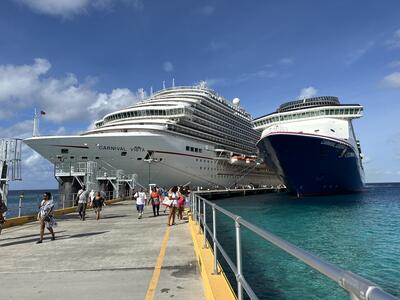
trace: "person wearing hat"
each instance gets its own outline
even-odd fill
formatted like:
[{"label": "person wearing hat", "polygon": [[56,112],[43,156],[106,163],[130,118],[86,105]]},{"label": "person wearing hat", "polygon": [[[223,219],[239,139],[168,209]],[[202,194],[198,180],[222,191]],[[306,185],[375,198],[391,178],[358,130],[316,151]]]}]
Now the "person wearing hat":
[{"label": "person wearing hat", "polygon": [[40,237],[36,244],[38,244],[42,243],[44,234],[44,231],[45,227],[48,229],[52,236],[51,240],[55,240],[55,234],[53,229],[57,224],[54,218],[53,213],[54,204],[50,192],[46,192],[43,196],[43,200],[41,202],[39,209],[38,218],[40,225]]}]

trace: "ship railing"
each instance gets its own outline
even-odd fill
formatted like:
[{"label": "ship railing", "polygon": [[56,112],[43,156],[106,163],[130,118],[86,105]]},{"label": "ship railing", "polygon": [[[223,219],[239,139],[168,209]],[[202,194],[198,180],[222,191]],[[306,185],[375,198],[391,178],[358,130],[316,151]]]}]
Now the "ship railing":
[{"label": "ship railing", "polygon": [[[199,195],[200,192],[193,192],[190,197],[190,202],[192,214],[191,218],[198,226],[199,234],[203,233],[203,248],[207,248],[207,232],[211,238],[211,243],[214,257],[213,266],[213,274],[219,274],[218,259],[221,254],[235,275],[237,287],[237,299],[242,300],[244,296],[243,289],[250,299],[259,299],[245,277],[242,270],[242,260],[241,227],[243,226],[258,236],[274,245],[291,256],[296,258],[332,280],[340,287],[348,293],[351,300],[400,300],[400,299],[386,292],[376,284],[358,275],[346,270],[340,268],[329,262],[325,261],[317,256],[296,246],[285,240],[245,220],[240,216],[232,213]],[[220,243],[217,237],[217,232],[216,213],[217,211],[234,221],[235,230],[236,260],[236,264],[230,257]],[[208,218],[212,217],[212,229],[207,223]],[[207,208],[212,210],[211,216],[207,215]]]}]

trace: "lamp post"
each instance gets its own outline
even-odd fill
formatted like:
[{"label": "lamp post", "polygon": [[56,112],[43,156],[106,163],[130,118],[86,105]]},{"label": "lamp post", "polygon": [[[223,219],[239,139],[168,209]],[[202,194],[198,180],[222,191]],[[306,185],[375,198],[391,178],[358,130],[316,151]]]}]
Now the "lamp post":
[{"label": "lamp post", "polygon": [[158,162],[158,159],[154,158],[151,158],[151,157],[147,159],[144,159],[144,161],[148,162],[148,180],[149,194],[151,190],[151,168],[150,166],[152,162]]}]

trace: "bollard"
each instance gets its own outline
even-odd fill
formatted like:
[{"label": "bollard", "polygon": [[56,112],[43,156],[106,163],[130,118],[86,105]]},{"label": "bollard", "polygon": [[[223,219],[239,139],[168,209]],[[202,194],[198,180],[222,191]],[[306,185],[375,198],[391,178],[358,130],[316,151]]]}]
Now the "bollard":
[{"label": "bollard", "polygon": [[236,246],[237,266],[237,272],[236,276],[237,282],[237,294],[238,300],[243,300],[243,289],[240,280],[242,276],[242,265],[241,248],[240,229],[240,225],[238,221],[240,217],[237,217],[235,221],[236,233]]}]

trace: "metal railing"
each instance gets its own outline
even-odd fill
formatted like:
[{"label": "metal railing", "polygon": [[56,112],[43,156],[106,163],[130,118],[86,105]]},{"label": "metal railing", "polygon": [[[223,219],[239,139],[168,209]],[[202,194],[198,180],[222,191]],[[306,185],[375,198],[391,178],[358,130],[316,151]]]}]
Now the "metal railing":
[{"label": "metal railing", "polygon": [[[245,278],[242,271],[241,225],[260,237],[276,246],[290,255],[298,259],[312,268],[334,281],[349,294],[350,299],[355,300],[398,300],[400,299],[386,292],[376,284],[360,276],[349,271],[344,270],[330,263],[325,261],[313,254],[302,249],[279,237],[251,223],[208,200],[198,195],[198,191],[191,194],[190,202],[191,200],[192,219],[199,227],[199,234],[202,232],[204,236],[203,247],[207,248],[207,232],[212,238],[214,261],[213,274],[218,274],[218,257],[220,253],[227,263],[235,275],[237,286],[237,296],[238,300],[243,300],[243,289],[251,299],[259,299]],[[217,237],[216,218],[216,211],[220,212],[231,219],[235,222],[236,250],[236,265],[219,242]],[[207,206],[212,208],[212,229],[207,224]]]},{"label": "metal railing", "polygon": [[[20,217],[24,215],[28,215],[33,214],[38,212],[41,199],[37,197],[35,202],[31,199],[27,200],[24,198],[20,197],[18,202],[18,206],[15,206],[10,203],[6,215],[8,218],[13,217]],[[73,193],[61,194],[56,193],[52,195],[55,209],[62,209],[71,207],[75,207],[77,202],[77,193]],[[103,196],[105,200],[109,200],[113,199],[114,195],[114,191],[107,191],[109,192],[104,192]],[[129,196],[130,191],[127,190],[125,196]],[[29,204],[25,204],[24,201],[29,201]]]}]

